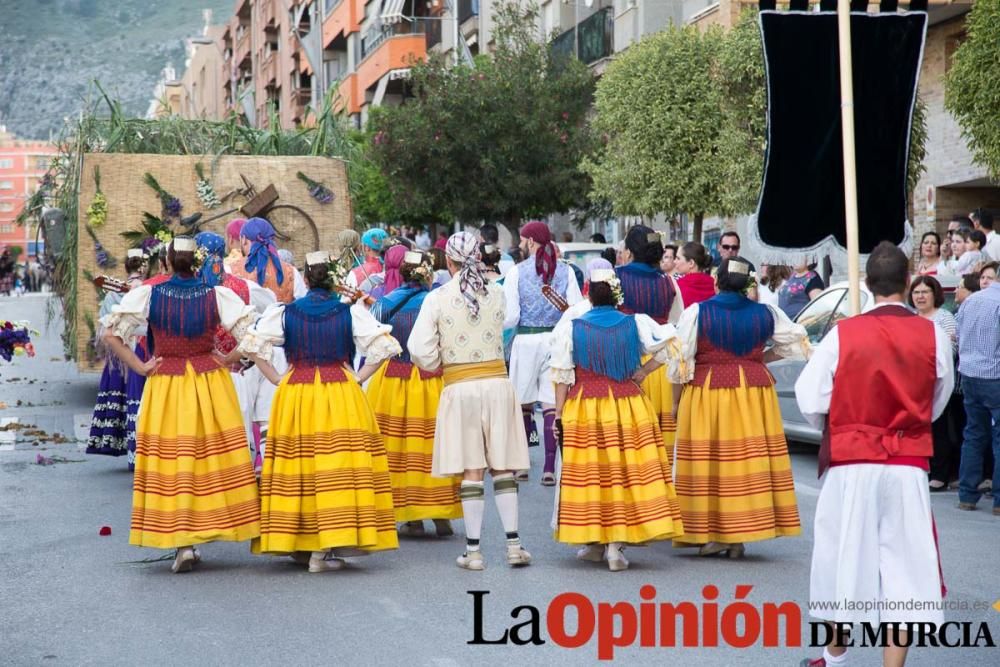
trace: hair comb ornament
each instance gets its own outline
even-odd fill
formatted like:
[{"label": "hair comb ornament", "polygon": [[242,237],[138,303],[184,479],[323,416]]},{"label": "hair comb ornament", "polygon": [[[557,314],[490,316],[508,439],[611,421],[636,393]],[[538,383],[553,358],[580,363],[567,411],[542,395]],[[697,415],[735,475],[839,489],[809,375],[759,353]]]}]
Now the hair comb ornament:
[{"label": "hair comb ornament", "polygon": [[329,252],[321,250],[307,253],[306,258],[306,266],[312,266],[326,264],[330,263],[330,256]]},{"label": "hair comb ornament", "polygon": [[197,248],[196,242],[193,238],[184,236],[175,236],[172,241],[173,248],[175,252],[194,252]]}]

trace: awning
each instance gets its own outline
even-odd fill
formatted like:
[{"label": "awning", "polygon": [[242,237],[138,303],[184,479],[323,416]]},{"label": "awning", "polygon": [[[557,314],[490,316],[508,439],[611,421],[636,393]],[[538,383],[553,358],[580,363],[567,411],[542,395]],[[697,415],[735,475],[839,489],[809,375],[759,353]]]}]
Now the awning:
[{"label": "awning", "polygon": [[380,15],[381,22],[388,24],[396,24],[408,18],[403,15],[403,9],[405,0],[382,0],[382,7]]}]

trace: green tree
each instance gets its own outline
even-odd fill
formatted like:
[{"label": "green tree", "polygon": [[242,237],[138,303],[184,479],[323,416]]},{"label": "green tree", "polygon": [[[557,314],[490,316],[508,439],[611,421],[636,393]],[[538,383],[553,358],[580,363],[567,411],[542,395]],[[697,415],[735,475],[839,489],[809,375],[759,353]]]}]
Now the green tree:
[{"label": "green tree", "polygon": [[492,221],[515,227],[524,217],[565,211],[584,202],[591,183],[578,166],[592,144],[585,120],[595,83],[589,70],[578,61],[553,55],[547,44],[537,42],[535,28],[537,8],[506,1],[495,6],[494,53],[478,57],[474,66],[449,67],[438,57],[412,66],[412,97],[397,107],[380,107],[372,112],[369,126],[373,139],[373,157],[392,189],[397,207],[404,212],[445,212],[465,222]]},{"label": "green tree", "polygon": [[767,126],[767,92],[760,31],[757,21],[758,13],[754,10],[743,12],[738,21],[721,41],[716,73],[722,93],[721,99],[723,119],[719,138],[720,160],[719,164],[726,187],[721,190],[720,213],[731,215],[753,212],[756,208],[762,183]]},{"label": "green tree", "polygon": [[980,0],[975,2],[966,20],[966,39],[955,52],[945,83],[945,106],[956,117],[975,161],[985,167],[993,180],[1000,180],[1000,123],[998,119],[1000,108],[1000,0]]},{"label": "green tree", "polygon": [[584,161],[583,167],[592,176],[595,195],[612,201],[616,213],[627,215],[690,214],[695,220],[695,238],[700,238],[703,216],[721,210],[722,171],[719,165],[719,138],[723,115],[721,111],[721,90],[713,73],[723,33],[713,28],[704,33],[691,26],[670,28],[645,38],[617,57],[609,66],[597,86],[593,127],[603,141],[595,157]]}]

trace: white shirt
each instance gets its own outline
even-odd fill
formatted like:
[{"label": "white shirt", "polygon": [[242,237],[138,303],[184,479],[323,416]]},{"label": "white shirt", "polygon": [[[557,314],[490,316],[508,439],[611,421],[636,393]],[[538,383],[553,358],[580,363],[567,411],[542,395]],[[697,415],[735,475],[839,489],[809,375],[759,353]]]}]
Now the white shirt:
[{"label": "white shirt", "polygon": [[305,297],[309,290],[298,268],[292,267],[294,280],[293,285],[293,297],[297,299]]},{"label": "white shirt", "polygon": [[[519,265],[514,265],[505,273],[503,288],[506,299],[506,315],[503,327],[509,329],[516,327],[520,320],[520,299],[518,285]],[[576,279],[575,273],[570,266],[566,265],[567,273],[567,292],[564,299],[571,307],[583,299],[581,291]],[[539,298],[544,298],[539,292]]]},{"label": "white shirt", "polygon": [[[699,327],[698,322],[700,311],[700,304],[693,304],[684,310],[676,326],[681,346],[680,355],[673,358],[668,366],[668,376],[674,384],[687,384],[693,379],[695,370]],[[771,312],[774,322],[774,328],[770,338],[775,353],[782,358],[803,360],[807,358],[810,352],[810,347],[806,330],[802,325],[795,323],[777,306],[767,306]]]},{"label": "white shirt", "polygon": [[[573,321],[593,309],[590,299],[585,299],[565,310],[554,331],[550,343],[550,362],[553,382],[572,386],[575,382],[575,364],[573,360]],[[659,362],[665,365],[669,363],[672,352],[676,357],[680,348],[676,328],[671,324],[659,324],[645,314],[635,314],[634,318],[643,354],[651,355]],[[673,350],[669,349],[671,342]]]},{"label": "white shirt", "polygon": [[[390,335],[392,326],[379,323],[362,303],[356,303],[349,308],[352,321],[352,334],[356,350],[366,358],[366,364],[371,365],[377,364],[402,352],[398,341]],[[287,304],[275,303],[250,327],[240,339],[239,351],[246,356],[253,354],[270,361],[273,354],[273,346],[284,346],[284,311]]]},{"label": "white shirt", "polygon": [[[838,330],[835,326],[814,349],[810,359],[800,374],[795,386],[796,400],[801,413],[812,426],[818,429],[823,429],[825,416],[829,413],[835,375],[839,358],[839,339]],[[934,323],[936,354],[936,373],[937,377],[934,387],[932,418],[936,420],[944,410],[950,398],[954,385],[954,375],[951,339],[938,324]],[[875,308],[892,305],[899,306],[904,304],[897,302],[876,304]]]},{"label": "white shirt", "polygon": [[998,235],[996,231],[992,230],[986,235],[986,244],[983,249],[992,261],[1000,261],[1000,235]]}]

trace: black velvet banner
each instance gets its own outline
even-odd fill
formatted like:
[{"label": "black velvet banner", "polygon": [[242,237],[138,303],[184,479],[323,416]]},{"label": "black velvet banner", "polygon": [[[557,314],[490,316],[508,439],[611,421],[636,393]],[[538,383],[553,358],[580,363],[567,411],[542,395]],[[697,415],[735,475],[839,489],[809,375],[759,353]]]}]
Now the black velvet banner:
[{"label": "black velvet banner", "polygon": [[[837,14],[833,13],[788,13],[765,11],[760,14],[768,85],[768,140],[763,187],[756,217],[755,238],[761,258],[779,262],[781,256],[810,255],[817,258],[846,246]],[[851,15],[860,249],[864,255],[883,239],[902,244],[908,227],[905,185],[910,126],[928,16],[923,11],[901,14]]]}]

